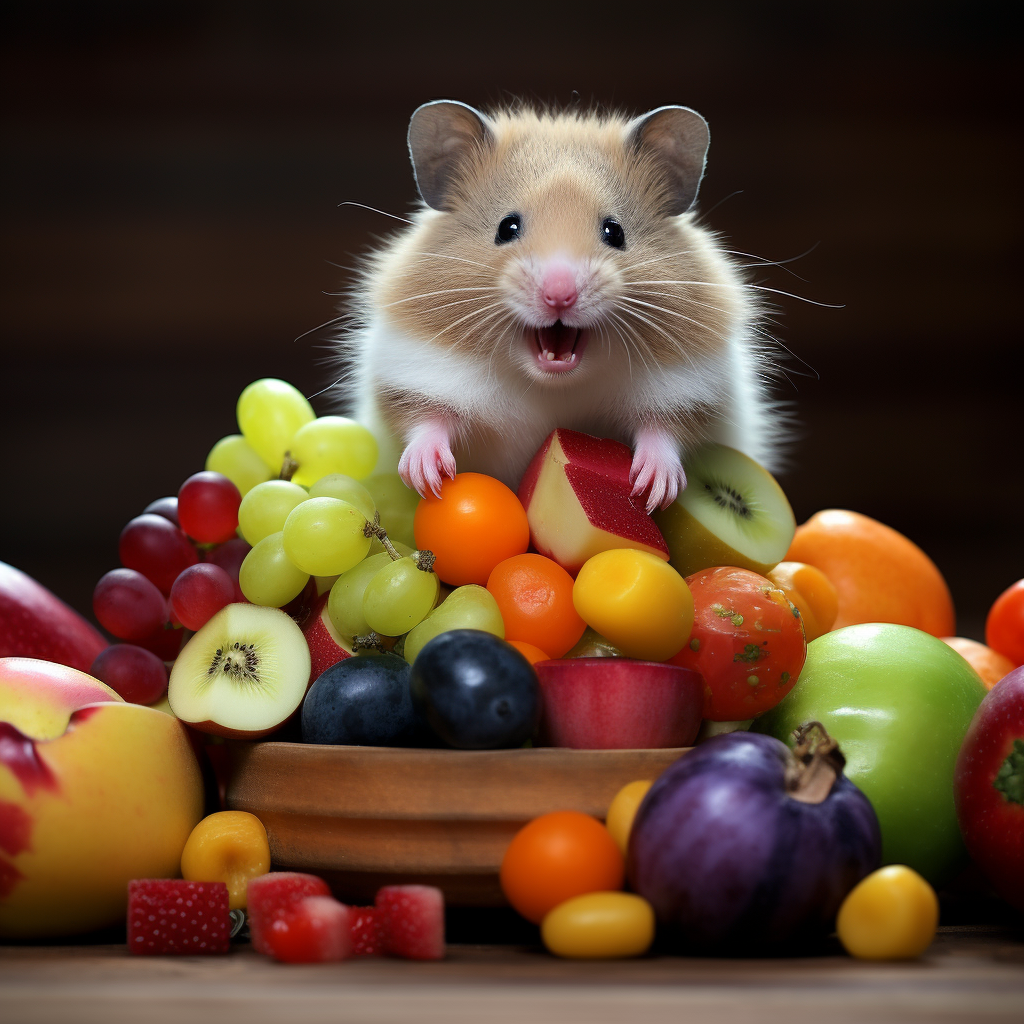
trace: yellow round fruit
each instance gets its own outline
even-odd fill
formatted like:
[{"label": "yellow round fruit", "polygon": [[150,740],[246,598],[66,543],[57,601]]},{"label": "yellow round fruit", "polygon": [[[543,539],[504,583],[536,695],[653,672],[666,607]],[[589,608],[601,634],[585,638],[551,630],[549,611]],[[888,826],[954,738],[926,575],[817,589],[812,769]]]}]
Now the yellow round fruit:
[{"label": "yellow round fruit", "polygon": [[933,940],[938,925],[939,905],[935,892],[927,881],[911,868],[903,865],[889,865],[868,875],[847,896],[839,909],[836,931],[846,951],[857,958],[881,960],[914,958],[924,952]]},{"label": "yellow round fruit", "polygon": [[693,626],[694,611],[693,598],[683,577],[665,561],[650,553],[634,549],[621,548],[603,551],[589,558],[579,572],[573,588],[573,602],[578,613],[591,627],[617,647],[628,657],[645,660],[664,661],[676,654],[688,640]]},{"label": "yellow round fruit", "polygon": [[194,881],[223,881],[228,887],[230,909],[245,908],[247,887],[250,878],[268,873],[271,862],[269,844],[266,830],[259,818],[246,811],[221,811],[210,814],[197,824],[188,838],[181,856],[181,874],[184,879]]},{"label": "yellow round fruit", "polygon": [[649,949],[655,934],[655,915],[649,903],[635,894],[609,891],[590,893],[569,899],[548,912],[541,924],[542,939],[548,950],[558,956],[575,959],[608,959],[640,956]]},{"label": "yellow round fruit", "polygon": [[620,789],[611,802],[605,819],[606,827],[625,857],[630,833],[637,810],[645,795],[653,784],[653,780],[638,780],[627,784]]}]

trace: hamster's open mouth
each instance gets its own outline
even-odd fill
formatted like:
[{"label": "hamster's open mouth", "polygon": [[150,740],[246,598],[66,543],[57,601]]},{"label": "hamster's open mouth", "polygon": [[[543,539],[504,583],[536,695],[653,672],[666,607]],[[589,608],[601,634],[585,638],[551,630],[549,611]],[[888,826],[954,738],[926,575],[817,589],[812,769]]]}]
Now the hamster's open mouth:
[{"label": "hamster's open mouth", "polygon": [[562,373],[575,369],[579,364],[588,339],[585,331],[579,328],[563,324],[560,320],[548,327],[535,328],[532,333],[536,349],[534,357],[539,368],[548,373]]}]

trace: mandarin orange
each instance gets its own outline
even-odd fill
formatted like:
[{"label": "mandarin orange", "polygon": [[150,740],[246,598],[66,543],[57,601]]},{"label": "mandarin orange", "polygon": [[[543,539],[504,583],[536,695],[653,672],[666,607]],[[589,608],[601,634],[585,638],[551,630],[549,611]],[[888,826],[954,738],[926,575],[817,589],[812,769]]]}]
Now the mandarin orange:
[{"label": "mandarin orange", "polygon": [[899,532],[868,516],[848,510],[828,509],[815,514],[797,529],[785,560],[804,562],[817,567],[831,580],[838,593],[838,610],[833,629],[862,622],[886,622],[912,626],[940,638],[956,634],[954,607],[948,587],[939,569],[919,547]]},{"label": "mandarin orange", "polygon": [[958,652],[975,670],[981,678],[986,687],[990,689],[1015,667],[1010,659],[975,640],[957,636],[940,638],[948,645]]}]

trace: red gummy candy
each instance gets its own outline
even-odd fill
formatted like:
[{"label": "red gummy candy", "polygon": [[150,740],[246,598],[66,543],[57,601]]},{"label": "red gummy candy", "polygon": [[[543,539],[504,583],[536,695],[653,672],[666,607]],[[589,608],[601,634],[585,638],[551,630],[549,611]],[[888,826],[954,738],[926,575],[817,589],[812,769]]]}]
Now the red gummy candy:
[{"label": "red gummy candy", "polygon": [[383,886],[377,893],[375,904],[385,951],[390,955],[418,960],[441,959],[445,956],[444,922],[444,901],[442,892],[434,887],[418,885]]},{"label": "red gummy candy", "polygon": [[228,891],[225,882],[203,882],[163,879],[135,879],[128,884],[127,940],[129,952],[144,955],[175,954],[220,954],[229,952],[231,925]]},{"label": "red gummy candy", "polygon": [[255,951],[268,955],[274,955],[264,937],[275,919],[296,903],[308,896],[331,896],[330,889],[326,882],[314,875],[296,872],[272,872],[250,879],[247,886],[247,913],[252,944]]}]

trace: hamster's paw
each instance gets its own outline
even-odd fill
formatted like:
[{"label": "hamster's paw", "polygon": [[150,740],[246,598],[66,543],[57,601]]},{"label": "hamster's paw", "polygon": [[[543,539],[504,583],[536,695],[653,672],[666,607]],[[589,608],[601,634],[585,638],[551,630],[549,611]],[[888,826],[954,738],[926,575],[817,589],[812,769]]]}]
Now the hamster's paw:
[{"label": "hamster's paw", "polygon": [[660,431],[641,431],[638,438],[630,471],[630,481],[632,485],[632,496],[647,495],[646,510],[650,515],[655,509],[668,507],[685,488],[687,481],[675,440],[669,435]]},{"label": "hamster's paw", "polygon": [[443,475],[453,479],[456,473],[456,465],[447,432],[442,428],[426,428],[417,433],[404,450],[398,465],[398,472],[403,482],[422,497],[426,497],[428,490],[439,498]]}]

